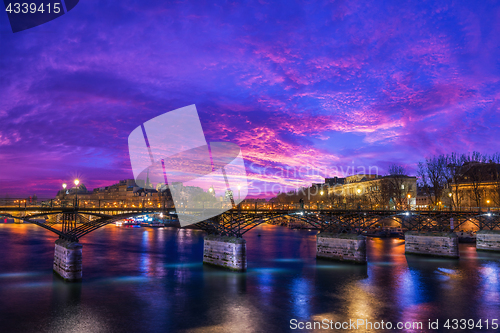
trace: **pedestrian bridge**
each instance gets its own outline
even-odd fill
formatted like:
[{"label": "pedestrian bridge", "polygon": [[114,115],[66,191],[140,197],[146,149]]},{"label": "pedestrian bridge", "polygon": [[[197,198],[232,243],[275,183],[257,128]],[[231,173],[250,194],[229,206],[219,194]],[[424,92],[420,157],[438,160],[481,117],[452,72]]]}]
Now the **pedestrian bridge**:
[{"label": "pedestrian bridge", "polygon": [[[245,271],[246,267],[246,247],[242,235],[261,224],[279,221],[283,224],[299,222],[319,231],[318,240],[318,252],[334,258],[346,258],[350,256],[361,262],[366,261],[366,252],[363,256],[364,240],[362,234],[368,230],[384,222],[399,226],[404,230],[420,233],[449,233],[454,230],[469,229],[491,231],[500,230],[500,211],[459,211],[353,210],[332,209],[319,206],[281,205],[260,205],[232,207],[222,214],[198,223],[199,217],[210,213],[210,208],[178,209],[164,205],[160,207],[130,207],[83,205],[76,204],[71,206],[52,204],[27,205],[23,207],[14,200],[0,205],[0,217],[16,219],[39,226],[58,235],[59,239],[56,243],[54,266],[54,271],[69,281],[81,279],[81,260],[82,246],[78,243],[80,238],[108,224],[131,217],[148,214],[155,214],[170,222],[174,222],[182,215],[184,222],[191,217],[197,222],[186,227],[204,230],[209,234],[205,242],[204,261],[228,268]],[[415,249],[419,249],[419,239],[411,238]],[[451,245],[439,245],[439,247],[455,246],[452,241]],[[342,247],[340,252],[331,248]],[[320,239],[321,235],[330,235],[326,238]]]}]

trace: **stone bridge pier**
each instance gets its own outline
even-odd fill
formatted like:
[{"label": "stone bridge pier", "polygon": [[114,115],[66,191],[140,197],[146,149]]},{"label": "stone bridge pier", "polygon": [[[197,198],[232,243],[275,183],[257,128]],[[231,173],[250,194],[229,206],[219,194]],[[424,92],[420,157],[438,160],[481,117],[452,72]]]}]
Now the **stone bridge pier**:
[{"label": "stone bridge pier", "polygon": [[458,237],[456,233],[452,232],[439,232],[441,233],[425,232],[410,231],[405,233],[405,253],[410,254],[414,254],[430,256],[436,256],[454,258],[459,258],[458,241]]},{"label": "stone bridge pier", "polygon": [[477,250],[494,251],[500,251],[500,230],[483,230],[478,232],[477,233],[476,246]]},{"label": "stone bridge pier", "polygon": [[207,235],[204,239],[203,263],[235,271],[244,272],[247,268],[246,242],[242,237]]},{"label": "stone bridge pier", "polygon": [[319,233],[317,236],[317,241],[316,245],[317,251],[317,258],[349,262],[359,264],[367,264],[366,253],[366,237],[361,235],[353,234]]},{"label": "stone bridge pier", "polygon": [[81,281],[82,277],[82,245],[78,242],[74,242],[63,239],[58,239],[55,243],[54,259],[53,268],[54,273],[63,279],[67,282],[74,282]]}]

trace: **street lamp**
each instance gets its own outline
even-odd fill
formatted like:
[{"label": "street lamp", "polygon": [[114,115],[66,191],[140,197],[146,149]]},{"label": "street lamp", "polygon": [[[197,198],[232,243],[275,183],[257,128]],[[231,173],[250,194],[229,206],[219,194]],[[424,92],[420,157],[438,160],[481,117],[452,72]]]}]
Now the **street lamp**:
[{"label": "street lamp", "polygon": [[[324,195],[324,191],[322,189],[320,192],[321,197],[322,196]],[[319,200],[317,203],[317,209],[320,209],[321,208],[319,204]]]},{"label": "street lamp", "polygon": [[[63,190],[63,197],[65,200],[66,194],[66,192],[67,184],[65,183],[62,184]],[[64,207],[64,204],[63,205]]]},{"label": "street lamp", "polygon": [[407,201],[408,211],[410,208],[410,202],[411,196],[410,192],[407,196],[408,200]]},{"label": "street lamp", "polygon": [[75,207],[79,206],[78,205],[78,201],[77,197],[78,187],[80,181],[77,179],[74,180],[75,188]]},{"label": "street lamp", "polygon": [[450,199],[450,212],[452,209],[452,193],[450,193],[452,192],[448,193],[448,195]]},{"label": "street lamp", "polygon": [[488,210],[489,211],[490,211],[490,207],[489,206],[490,202],[489,198],[486,202],[487,202]]}]

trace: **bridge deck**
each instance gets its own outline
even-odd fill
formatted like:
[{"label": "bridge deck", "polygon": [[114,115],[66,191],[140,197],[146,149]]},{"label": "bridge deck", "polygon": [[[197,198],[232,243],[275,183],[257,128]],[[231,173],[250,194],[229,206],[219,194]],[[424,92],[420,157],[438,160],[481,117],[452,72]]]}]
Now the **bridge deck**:
[{"label": "bridge deck", "polygon": [[[359,233],[376,226],[383,221],[390,219],[407,230],[448,230],[453,227],[457,229],[467,224],[479,230],[487,229],[489,230],[500,229],[500,215],[498,211],[449,211],[427,210],[412,211],[398,210],[362,210],[305,208],[303,209],[283,207],[246,207],[231,208],[222,214],[193,224],[197,227],[210,233],[240,237],[245,233],[261,224],[278,220],[288,222],[295,222],[304,223],[313,228],[324,231],[337,232],[352,232]],[[75,240],[103,226],[125,218],[146,214],[163,214],[165,219],[175,219],[181,216],[186,217],[206,214],[210,215],[211,209],[175,209],[171,207],[105,207],[97,208],[93,207],[41,206],[28,205],[24,207],[8,206],[0,206],[0,216],[20,219],[40,226],[57,234],[62,238]],[[40,217],[49,218],[45,223],[35,219]],[[56,228],[56,224],[62,224],[61,230]],[[214,212],[221,212],[217,208]]]}]

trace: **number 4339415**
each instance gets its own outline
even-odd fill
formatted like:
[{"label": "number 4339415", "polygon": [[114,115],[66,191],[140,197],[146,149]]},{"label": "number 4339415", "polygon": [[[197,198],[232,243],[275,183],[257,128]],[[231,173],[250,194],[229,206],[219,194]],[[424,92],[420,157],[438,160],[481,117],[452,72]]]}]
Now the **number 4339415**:
[{"label": "number 4339415", "polygon": [[493,319],[489,320],[489,319],[484,320],[480,319],[476,321],[477,320],[471,319],[448,319],[443,326],[443,328],[456,330],[459,329],[463,330],[482,329],[488,330],[489,329],[497,330],[499,328],[498,319]]},{"label": "number 4339415", "polygon": [[21,13],[25,14],[28,13],[37,13],[35,12],[44,13],[44,12],[51,13],[56,13],[54,14],[60,13],[61,9],[60,3],[45,3],[47,4],[42,3],[39,5],[35,3],[9,3],[6,9],[7,12],[16,14]]}]

